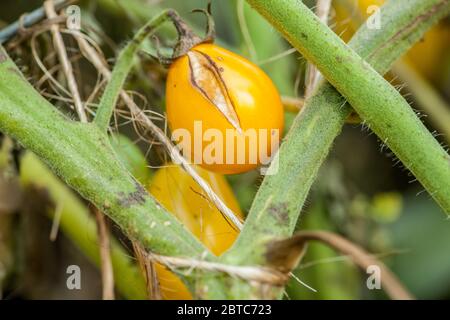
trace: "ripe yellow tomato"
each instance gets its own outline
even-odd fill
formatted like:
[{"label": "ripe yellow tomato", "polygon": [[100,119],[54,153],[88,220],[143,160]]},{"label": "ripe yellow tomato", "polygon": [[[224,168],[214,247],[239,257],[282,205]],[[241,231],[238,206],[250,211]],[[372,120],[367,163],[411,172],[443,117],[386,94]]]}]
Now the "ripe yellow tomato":
[{"label": "ripe yellow tomato", "polygon": [[204,43],[194,47],[185,55],[179,58],[170,66],[166,86],[166,101],[168,122],[172,132],[182,128],[191,135],[191,140],[183,145],[184,155],[190,157],[192,161],[211,171],[227,174],[244,172],[255,168],[263,162],[268,163],[268,158],[277,150],[284,124],[284,114],[280,96],[270,78],[257,66],[236,54],[210,43]]},{"label": "ripe yellow tomato", "polygon": [[[149,191],[161,205],[174,215],[214,254],[220,255],[232,245],[237,236],[238,232],[208,200],[196,182],[181,168],[172,164],[169,164],[156,172],[148,188]],[[156,270],[160,284],[161,292],[164,299],[190,299],[193,297],[178,277],[162,265],[156,264]],[[231,189],[226,180],[222,175],[210,172],[197,167],[199,173],[209,184],[215,192],[225,203],[230,209],[242,218],[242,213]]]}]

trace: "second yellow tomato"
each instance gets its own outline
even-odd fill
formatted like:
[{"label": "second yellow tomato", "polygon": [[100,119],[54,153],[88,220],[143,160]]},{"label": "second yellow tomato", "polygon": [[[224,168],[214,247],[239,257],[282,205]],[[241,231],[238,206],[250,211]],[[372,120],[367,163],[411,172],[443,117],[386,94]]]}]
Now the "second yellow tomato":
[{"label": "second yellow tomato", "polygon": [[[149,191],[155,198],[162,205],[180,221],[214,254],[220,255],[232,245],[238,235],[238,231],[222,215],[208,199],[194,180],[180,167],[172,164],[168,164],[156,172],[148,188]],[[163,266],[157,263],[156,267],[163,299],[192,299],[191,295],[180,279],[173,273]],[[209,172],[197,167],[198,173],[207,181],[214,191],[225,203],[230,209],[242,218],[242,213],[232,191],[225,178],[218,174]]]}]

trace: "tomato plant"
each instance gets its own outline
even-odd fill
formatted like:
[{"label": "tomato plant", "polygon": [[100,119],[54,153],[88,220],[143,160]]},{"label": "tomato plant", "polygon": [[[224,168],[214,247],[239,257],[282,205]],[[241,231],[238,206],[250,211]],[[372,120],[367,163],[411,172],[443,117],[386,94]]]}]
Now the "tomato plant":
[{"label": "tomato plant", "polygon": [[[329,15],[329,1],[247,0],[217,2],[220,38],[214,43],[211,10],[193,10],[208,14],[206,38],[190,29],[178,13],[192,9],[193,1],[99,1],[98,7],[79,2],[84,17],[82,29],[73,28],[80,13],[75,4],[62,13],[70,2],[46,0],[44,6],[14,22],[4,15],[8,7],[20,6],[20,13],[31,9],[25,4],[0,5],[0,131],[3,139],[0,152],[0,288],[6,296],[18,292],[18,298],[53,297],[64,289],[64,297],[83,295],[82,298],[101,297],[97,282],[83,280],[83,290],[76,292],[65,291],[64,281],[54,281],[54,266],[73,266],[70,244],[58,239],[58,229],[101,269],[102,299],[141,297],[159,298],[154,281],[154,262],[164,299],[278,299],[288,287],[290,298],[306,298],[303,292],[308,285],[311,290],[311,298],[376,297],[361,273],[348,269],[355,278],[357,290],[350,292],[346,272],[336,269],[334,264],[318,267],[325,260],[335,264],[342,254],[365,271],[376,265],[383,276],[379,280],[386,294],[393,299],[419,298],[446,293],[449,264],[435,257],[446,257],[446,236],[437,238],[432,235],[450,234],[445,228],[427,228],[421,223],[413,229],[406,220],[413,205],[423,217],[439,210],[430,207],[432,197],[442,210],[450,213],[450,158],[441,142],[449,122],[445,92],[439,92],[404,63],[394,66],[394,72],[430,118],[440,119],[439,135],[429,132],[433,123],[424,121],[396,86],[398,83],[382,77],[427,31],[450,13],[449,0],[388,0],[382,9],[382,22],[376,32],[364,23],[368,4],[382,4],[383,1],[352,1],[363,19],[353,22],[353,14],[347,14],[355,29],[345,35],[353,35],[347,45],[324,23]],[[133,7],[139,18],[119,25],[128,35],[137,20],[143,24],[115,58],[111,49],[125,40],[98,20],[96,8],[115,8],[119,14]],[[427,268],[410,270],[391,264],[393,273],[375,255],[366,253],[362,245],[372,252],[386,253],[395,248],[409,247],[434,254],[415,259],[396,256],[409,269],[427,262]],[[436,33],[434,52],[418,51],[417,59],[425,59],[423,70],[444,69],[445,62],[438,53],[446,48],[445,33]],[[17,273],[37,262],[44,264],[39,270],[50,270],[50,281],[35,278],[55,290],[44,296],[28,278]],[[297,112],[279,149],[280,131],[284,128],[282,104],[290,101]],[[439,262],[439,268],[430,268],[429,290],[413,286],[417,270],[428,270],[429,261]],[[221,174],[243,173],[265,164],[278,148],[276,161],[263,178],[257,170],[225,178]],[[348,126],[337,141],[352,110],[357,113],[365,130]],[[401,246],[389,226],[398,222],[408,230]],[[15,238],[31,244],[29,252],[16,254]],[[36,172],[36,161],[24,155],[33,153],[50,167]],[[244,218],[227,182],[230,182],[247,213]],[[270,79],[283,79],[287,87],[276,82],[283,93],[292,95],[282,98]],[[167,163],[150,182],[150,167]],[[408,194],[418,199],[417,188],[424,188],[429,194],[412,203]],[[308,243],[318,241],[334,250],[317,250]],[[61,249],[55,259],[38,249]],[[161,48],[147,41],[155,35],[163,39]],[[400,163],[393,167],[390,161],[382,161],[387,153]],[[293,68],[279,68],[277,62],[288,60]],[[41,212],[55,219],[38,223]],[[82,277],[90,276],[81,260]],[[146,58],[156,52],[160,63]],[[62,180],[47,177],[50,169]],[[19,293],[22,283],[33,284]]]}]

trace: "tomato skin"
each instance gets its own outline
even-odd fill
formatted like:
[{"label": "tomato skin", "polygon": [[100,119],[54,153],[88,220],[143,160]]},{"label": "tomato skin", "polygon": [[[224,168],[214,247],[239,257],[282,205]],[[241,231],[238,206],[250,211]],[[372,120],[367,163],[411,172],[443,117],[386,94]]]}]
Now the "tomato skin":
[{"label": "tomato skin", "polygon": [[[221,71],[221,75],[227,87],[232,100],[243,131],[250,129],[267,129],[267,155],[271,154],[276,151],[271,149],[272,136],[270,131],[279,129],[276,144],[278,146],[284,124],[284,114],[280,96],[270,78],[257,66],[236,54],[213,44],[204,43],[196,46],[192,49],[205,54],[211,58]],[[166,101],[168,122],[172,132],[177,129],[186,129],[191,133],[192,139],[189,152],[194,160],[194,121],[201,121],[203,132],[209,129],[216,129],[220,131],[225,140],[227,128],[237,133],[233,126],[217,108],[214,104],[207,100],[192,83],[188,55],[179,58],[170,66],[166,86]],[[255,168],[260,164],[261,160],[258,155],[256,163],[249,162],[249,156],[254,155],[254,150],[247,144],[244,150],[238,150],[236,145],[227,147],[224,142],[223,153],[223,161],[219,163],[205,163],[204,159],[199,164],[211,171],[227,174],[231,174],[245,172]],[[226,163],[225,155],[230,153],[235,154],[239,152],[245,152],[245,162]],[[203,150],[208,143],[206,140],[203,144]],[[258,147],[260,141],[258,137]]]},{"label": "tomato skin", "polygon": [[[169,164],[156,172],[149,186],[148,190],[162,206],[174,215],[215,255],[220,255],[232,245],[238,235],[238,231],[231,226],[217,209],[211,204],[195,181],[181,168],[172,164]],[[162,265],[156,264],[156,270],[159,280],[163,299],[192,299],[191,294],[179,278]],[[231,188],[225,178],[220,174],[209,172],[196,166],[201,177],[206,180],[215,192],[233,212],[242,218],[242,214]]]}]

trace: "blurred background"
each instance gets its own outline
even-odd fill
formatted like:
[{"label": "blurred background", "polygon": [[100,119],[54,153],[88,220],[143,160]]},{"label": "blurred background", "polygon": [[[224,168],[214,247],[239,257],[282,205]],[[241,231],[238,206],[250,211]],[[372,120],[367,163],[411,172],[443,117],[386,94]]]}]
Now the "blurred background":
[{"label": "blurred background", "polygon": [[[376,136],[359,124],[347,124],[338,138],[312,189],[298,224],[298,229],[329,230],[340,234],[365,248],[387,264],[413,294],[420,299],[450,299],[450,220],[387,148],[383,148]],[[99,271],[65,232],[60,232],[54,242],[49,240],[53,223],[48,217],[48,207],[42,197],[36,198],[37,192],[22,190],[15,178],[20,170],[20,157],[23,152],[18,146],[3,136],[0,162],[4,175],[0,182],[0,291],[6,299],[38,299],[47,298],[88,299],[101,297],[101,279]],[[255,12],[242,0],[213,0],[213,12],[217,29],[217,42],[261,66],[269,74],[283,96],[299,98],[304,96],[306,60],[297,53]],[[450,22],[448,18],[434,28],[400,60],[386,78],[401,91],[439,141],[446,146],[450,143],[450,50]],[[200,32],[204,30],[205,20],[202,15],[190,13],[193,9],[206,7],[206,0],[98,0],[94,1],[79,1],[83,30],[100,45],[106,57],[112,59],[137,28],[164,8],[174,8]],[[293,279],[288,286],[285,299],[387,299],[383,291],[366,289],[367,274],[356,268],[348,258],[323,245],[314,243],[309,246],[307,254],[295,274],[318,292],[312,291]],[[30,81],[53,103],[63,109],[65,101],[58,97],[56,88],[42,79],[42,74],[35,57],[40,56],[44,64],[52,65],[48,35],[27,36],[25,30],[22,37],[6,44],[8,51]],[[127,85],[142,101],[142,105],[159,114],[155,119],[164,128],[164,83],[166,71],[154,61],[143,56],[141,65],[133,71]],[[347,42],[367,16],[367,7],[372,4],[382,5],[382,0],[334,0],[329,25]],[[227,177],[242,210],[246,214],[262,178],[257,170]],[[43,1],[25,0],[2,0],[0,4],[0,29],[41,5]],[[94,70],[74,52],[72,56],[83,96],[87,96],[98,83]],[[142,141],[137,144],[151,169],[137,174],[150,176],[166,159],[162,148],[156,144],[150,146]],[[77,264],[83,267],[82,291],[68,291],[65,286],[66,276],[65,267],[69,264]],[[134,141],[137,137],[132,125],[119,118],[121,132]],[[160,30],[160,38],[169,46],[175,34],[170,27]],[[286,131],[296,115],[293,111],[286,110]],[[120,244],[125,247],[130,246],[113,225]],[[27,203],[19,211],[14,201]],[[303,1],[312,7],[316,1]]]}]

